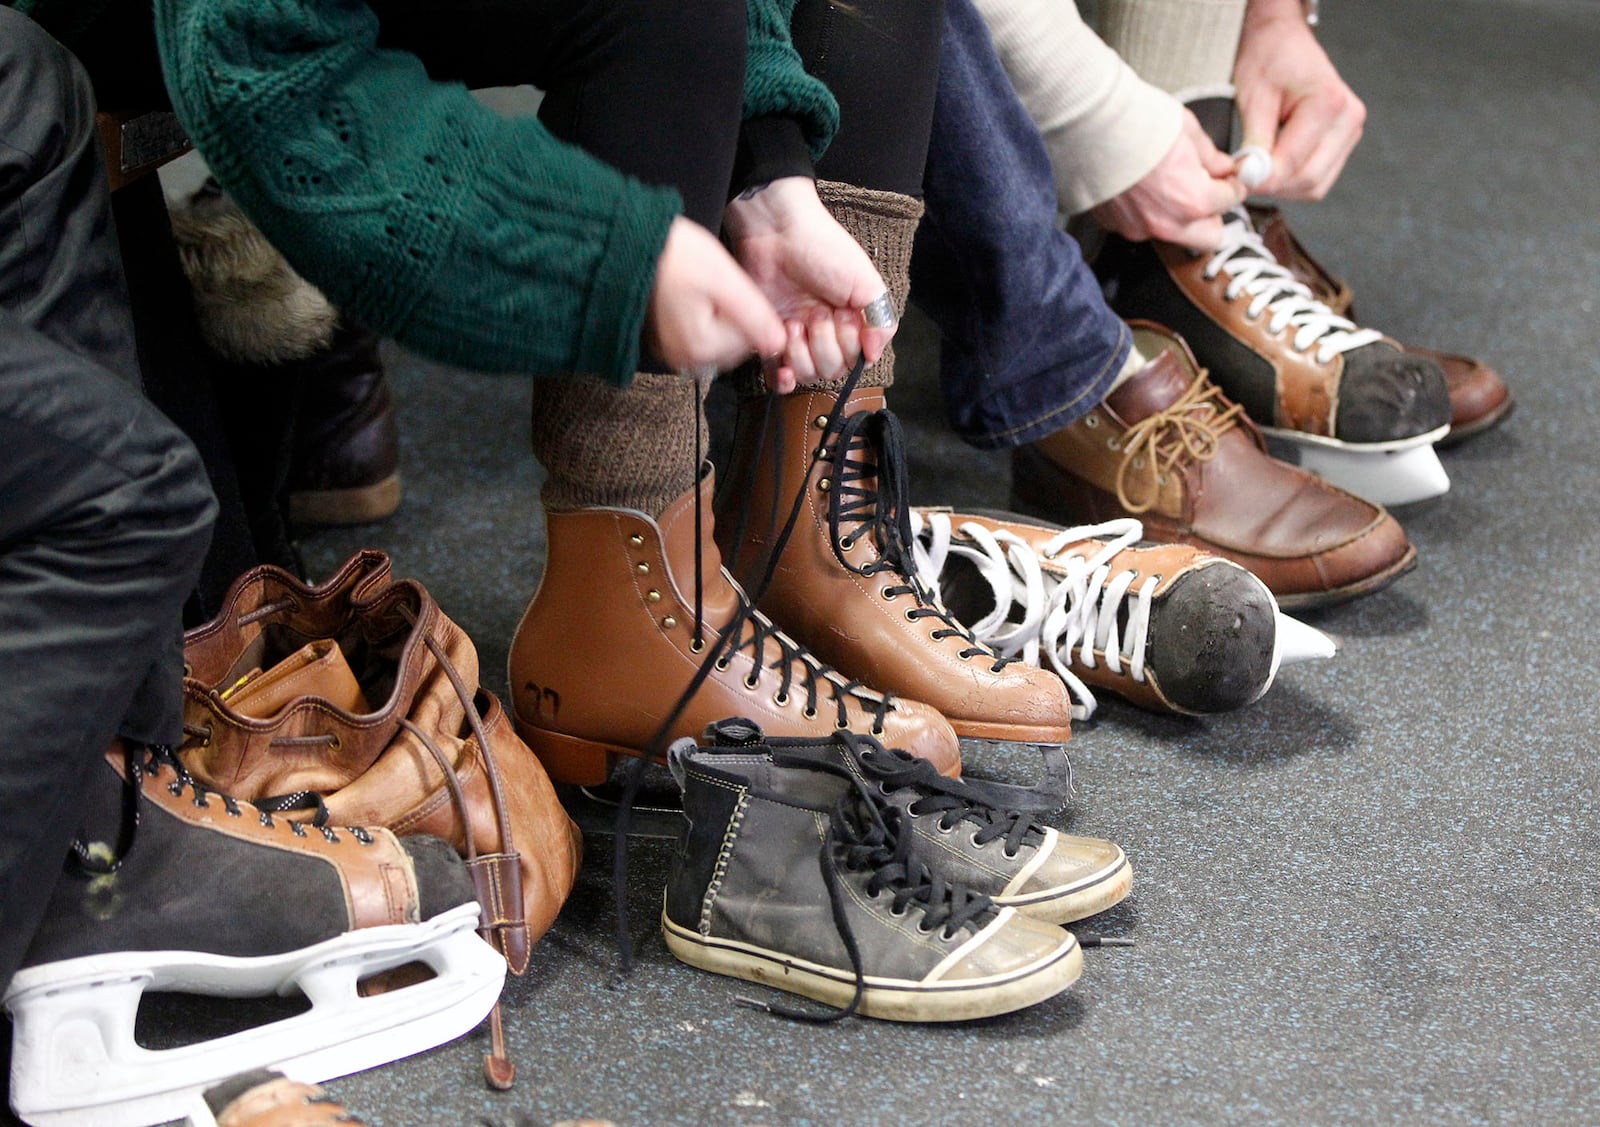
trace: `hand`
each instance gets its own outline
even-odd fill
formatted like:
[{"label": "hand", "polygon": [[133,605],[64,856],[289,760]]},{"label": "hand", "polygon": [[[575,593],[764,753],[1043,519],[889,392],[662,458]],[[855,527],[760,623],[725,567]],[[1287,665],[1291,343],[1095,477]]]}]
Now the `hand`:
[{"label": "hand", "polygon": [[1305,21],[1298,0],[1249,0],[1233,76],[1245,143],[1259,145],[1272,155],[1272,174],[1257,188],[1261,193],[1289,199],[1322,199],[1331,189],[1363,132],[1366,107],[1341,78]]},{"label": "hand", "polygon": [[1121,194],[1093,208],[1092,214],[1100,226],[1136,241],[1155,239],[1176,243],[1197,251],[1208,252],[1217,249],[1222,237],[1221,214],[1244,201],[1247,191],[1236,176],[1232,159],[1214,146],[1193,113],[1185,108],[1180,135],[1163,158],[1146,176]]},{"label": "hand", "polygon": [[786,346],[777,362],[767,364],[767,386],[781,394],[843,374],[863,354],[869,364],[877,360],[893,337],[894,327],[872,328],[862,318],[861,310],[886,291],[885,283],[860,245],[826,212],[809,177],[785,177],[730,202],[725,213],[725,227],[736,257],[783,317],[787,334]]},{"label": "hand", "polygon": [[783,322],[766,297],[711,232],[681,216],[674,219],[657,266],[656,279],[649,298],[645,328],[646,345],[661,360],[679,370],[690,371],[711,367],[721,370],[733,367],[752,353],[774,357],[784,350],[786,338]]}]

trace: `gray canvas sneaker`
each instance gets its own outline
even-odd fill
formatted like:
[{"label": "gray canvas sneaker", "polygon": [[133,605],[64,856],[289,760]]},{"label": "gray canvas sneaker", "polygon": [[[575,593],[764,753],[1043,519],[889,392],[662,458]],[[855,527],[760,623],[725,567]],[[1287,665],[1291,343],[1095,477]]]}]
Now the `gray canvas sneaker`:
[{"label": "gray canvas sneaker", "polygon": [[668,947],[678,959],[702,969],[755,981],[839,1007],[824,1016],[772,1006],[788,1016],[826,1020],[854,1013],[900,1021],[955,1021],[1007,1013],[1043,1001],[1068,988],[1081,973],[1082,953],[1073,935],[949,879],[928,865],[906,813],[876,792],[810,766],[780,767],[765,750],[700,749],[682,740],[671,751],[668,761],[683,790],[687,827],[674,858],[663,907],[662,928]]}]

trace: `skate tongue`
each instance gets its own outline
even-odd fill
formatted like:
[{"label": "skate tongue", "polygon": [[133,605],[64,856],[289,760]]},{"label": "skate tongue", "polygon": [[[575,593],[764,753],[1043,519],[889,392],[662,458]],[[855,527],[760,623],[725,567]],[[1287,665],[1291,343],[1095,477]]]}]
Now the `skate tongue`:
[{"label": "skate tongue", "polygon": [[1126,424],[1136,423],[1172,406],[1189,388],[1194,380],[1194,375],[1175,351],[1168,349],[1163,351],[1143,369],[1128,379],[1107,398],[1105,403]]}]

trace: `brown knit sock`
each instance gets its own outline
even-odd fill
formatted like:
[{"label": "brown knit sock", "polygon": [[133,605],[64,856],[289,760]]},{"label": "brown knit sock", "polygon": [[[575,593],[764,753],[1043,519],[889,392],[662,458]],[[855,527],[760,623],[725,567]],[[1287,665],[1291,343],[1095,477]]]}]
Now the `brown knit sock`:
[{"label": "brown knit sock", "polygon": [[[816,183],[819,197],[837,222],[862,246],[885,281],[898,319],[904,314],[910,287],[909,268],[915,231],[925,208],[921,200],[898,193],[862,188],[839,182],[820,180]],[[858,386],[862,388],[887,387],[893,383],[894,354],[892,342],[878,361],[867,368]],[[759,396],[767,393],[758,365],[744,365],[734,376],[740,396]],[[845,384],[843,378],[815,384],[817,390],[836,391]]]},{"label": "brown knit sock", "polygon": [[[597,506],[631,508],[655,517],[698,482],[698,467],[706,455],[703,398],[710,385],[677,375],[641,373],[623,390],[588,376],[541,380],[534,382],[532,440],[534,453],[549,474],[541,495],[547,510],[570,510]],[[701,416],[701,449],[695,450],[696,415]]]}]

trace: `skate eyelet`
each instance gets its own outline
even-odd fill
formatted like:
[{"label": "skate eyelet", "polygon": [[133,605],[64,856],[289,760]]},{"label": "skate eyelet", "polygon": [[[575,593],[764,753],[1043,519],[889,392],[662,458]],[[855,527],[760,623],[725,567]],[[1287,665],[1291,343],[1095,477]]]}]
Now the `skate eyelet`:
[{"label": "skate eyelet", "polygon": [[838,541],[838,546],[841,551],[847,552],[854,546],[854,539],[845,536]]},{"label": "skate eyelet", "polygon": [[918,608],[912,607],[905,612],[905,618],[911,622],[915,622],[921,617],[918,613]]},{"label": "skate eyelet", "polygon": [[727,658],[718,658],[714,664],[715,669],[720,672],[725,671],[729,668],[730,663]]},{"label": "skate eyelet", "polygon": [[813,720],[817,717],[818,713],[816,709],[808,706],[802,712],[803,718],[807,720]]},{"label": "skate eyelet", "polygon": [[885,731],[882,725],[878,724],[879,725],[874,725],[870,732],[871,735],[876,736],[882,736]]},{"label": "skate eyelet", "polygon": [[190,663],[186,662],[183,665],[183,676],[188,677],[192,675],[192,667]]},{"label": "skate eyelet", "polygon": [[1097,429],[1100,424],[1098,416],[1092,413],[1084,418],[1084,426],[1089,429]]},{"label": "skate eyelet", "polygon": [[899,593],[891,588],[885,588],[880,593],[885,601],[893,601],[899,597]]},{"label": "skate eyelet", "polygon": [[747,689],[754,690],[759,687],[759,675],[751,675],[744,680],[744,684]]},{"label": "skate eyelet", "polygon": [[790,695],[785,692],[781,692],[773,696],[772,701],[778,707],[786,707],[790,702]]},{"label": "skate eyelet", "polygon": [[697,654],[701,653],[706,649],[706,644],[704,640],[700,638],[691,639],[690,648],[691,652]]}]

